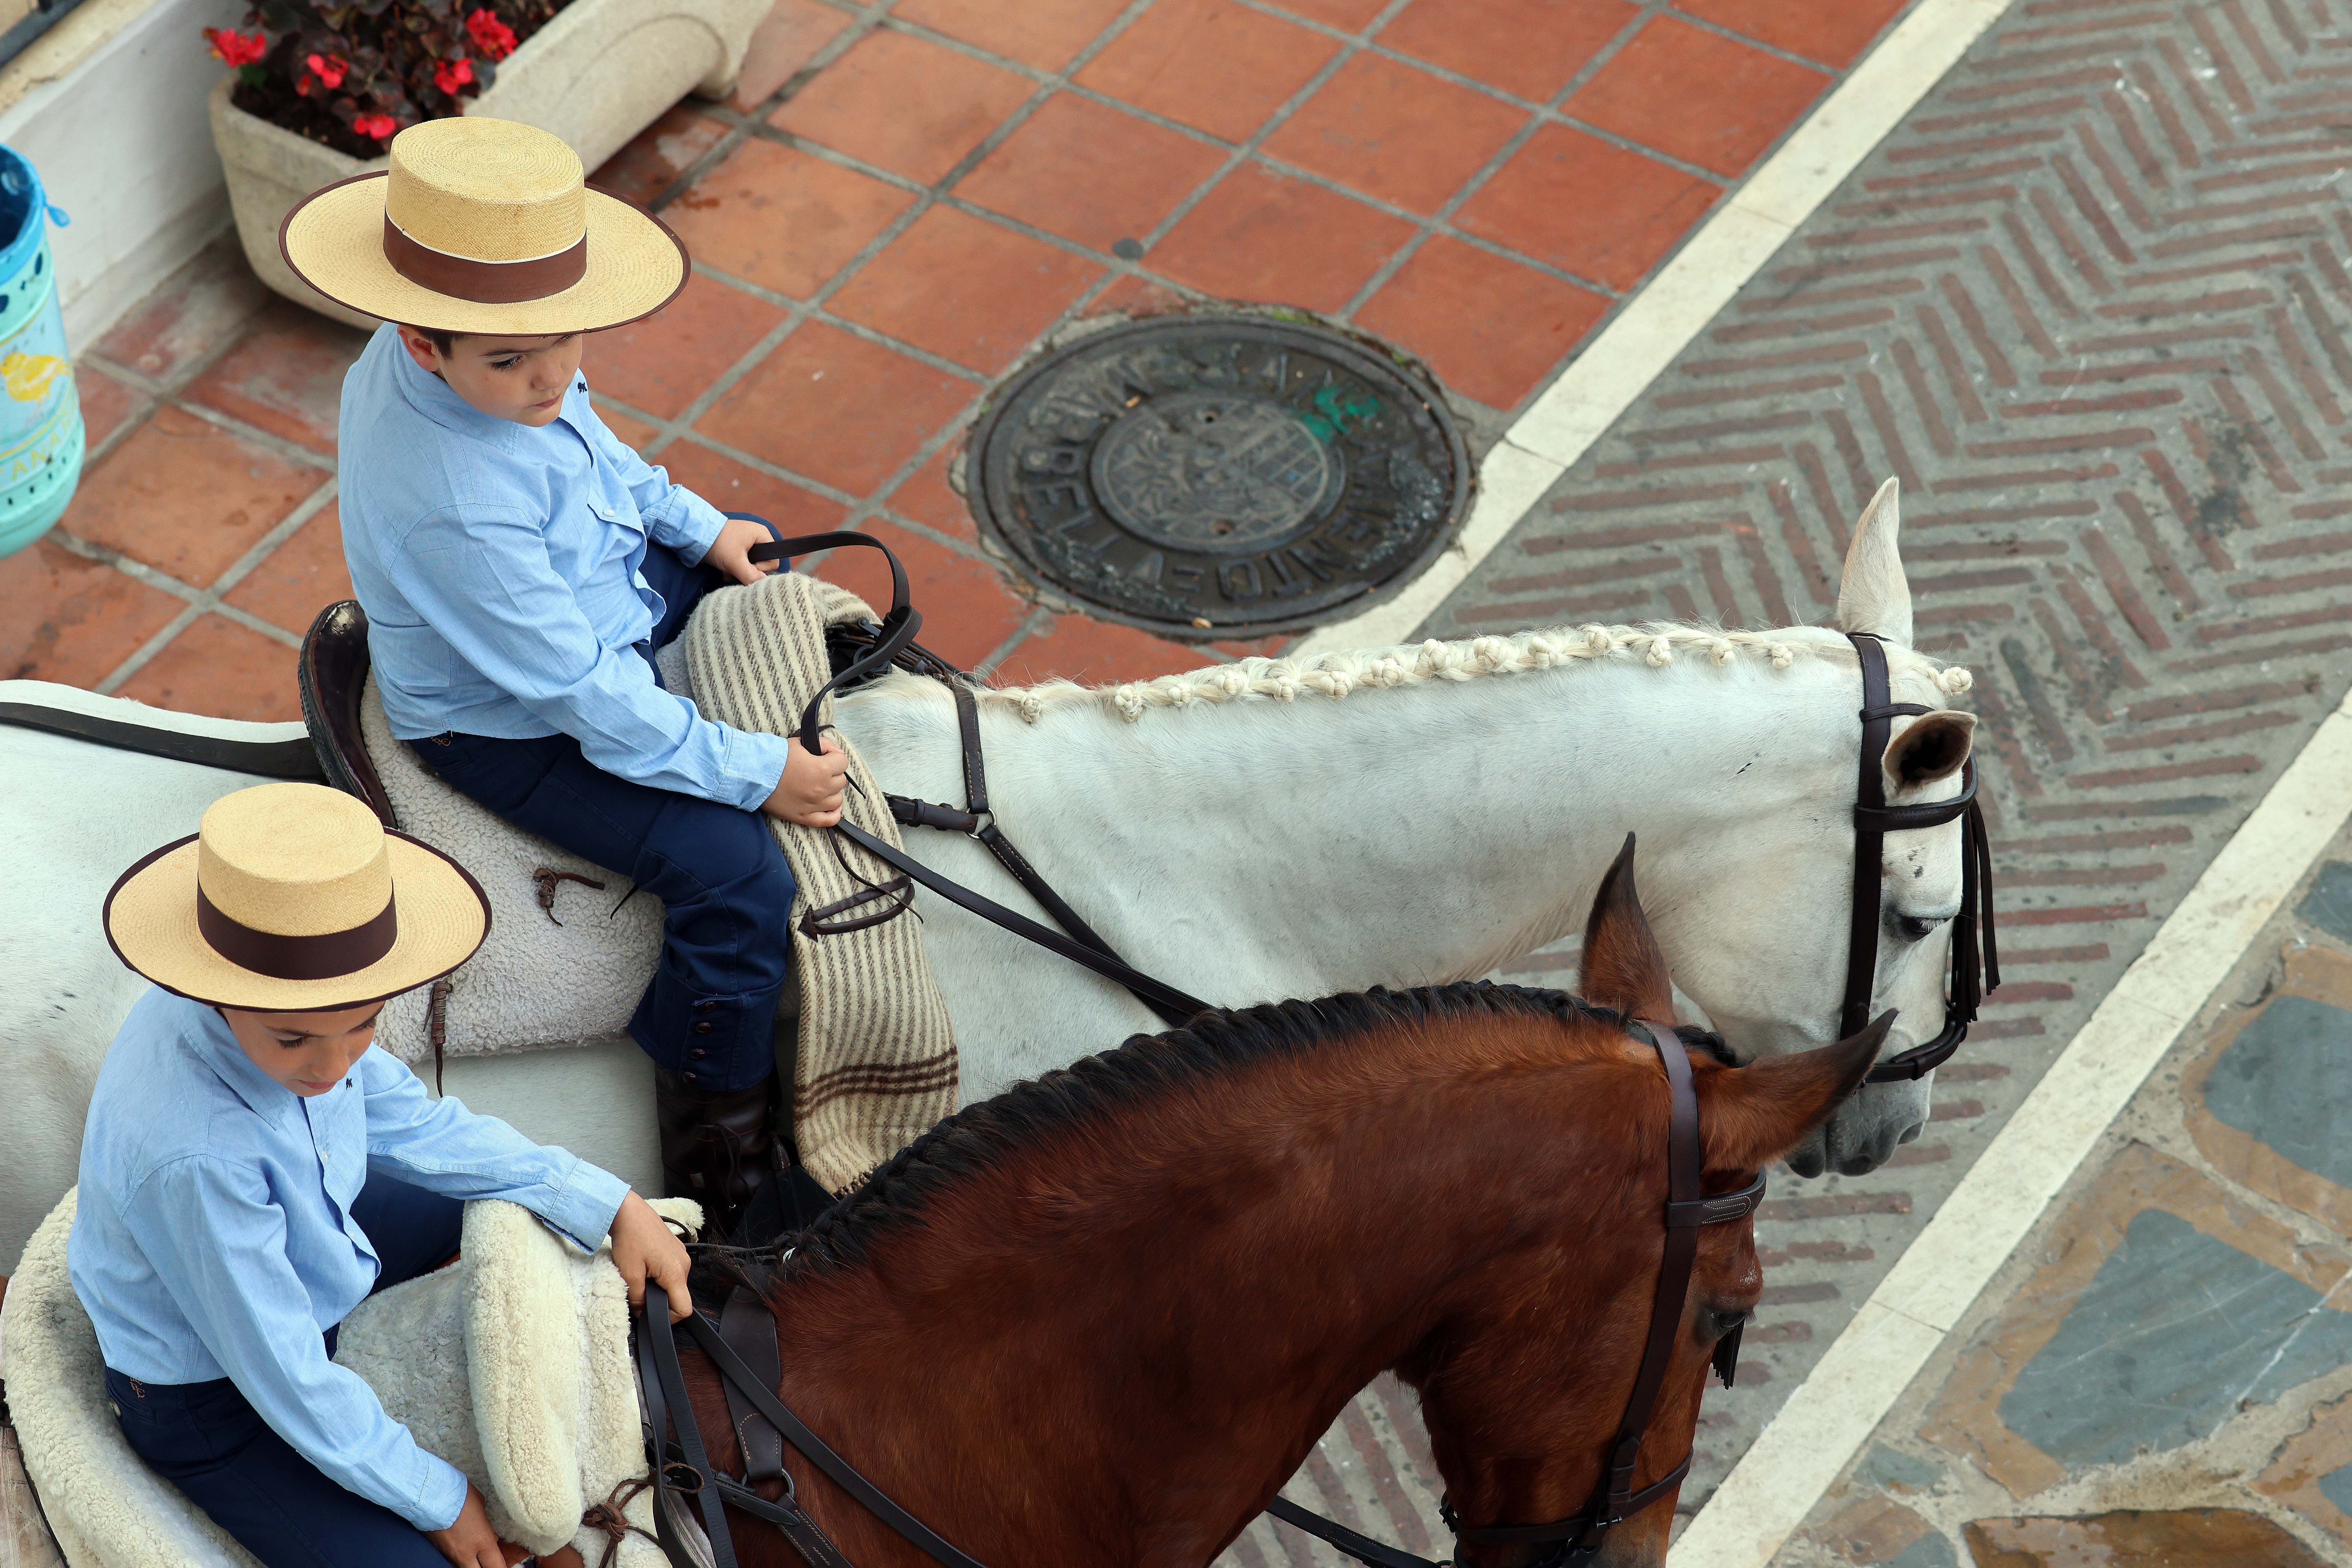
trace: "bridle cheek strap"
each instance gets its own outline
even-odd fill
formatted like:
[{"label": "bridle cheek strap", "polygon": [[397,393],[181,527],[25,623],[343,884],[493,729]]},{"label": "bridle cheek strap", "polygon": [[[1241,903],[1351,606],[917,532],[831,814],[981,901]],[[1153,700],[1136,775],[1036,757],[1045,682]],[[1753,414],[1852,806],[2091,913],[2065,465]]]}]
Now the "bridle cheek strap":
[{"label": "bridle cheek strap", "polygon": [[1849,633],[1861,667],[1864,699],[1854,823],[1855,851],[1847,978],[1838,1032],[1844,1038],[1861,1032],[1871,1021],[1882,916],[1881,889],[1885,834],[1937,826],[1959,819],[1963,825],[1961,906],[1952,930],[1952,967],[1943,1028],[1935,1037],[1873,1067],[1864,1081],[1873,1083],[1916,1079],[1948,1059],[1963,1041],[1985,995],[2000,984],[1993,921],[1991,858],[1973,757],[1963,764],[1961,791],[1949,800],[1890,807],[1884,797],[1885,761],[1895,719],[1936,711],[1918,704],[1893,702],[1888,665],[1881,639],[1870,633]]}]

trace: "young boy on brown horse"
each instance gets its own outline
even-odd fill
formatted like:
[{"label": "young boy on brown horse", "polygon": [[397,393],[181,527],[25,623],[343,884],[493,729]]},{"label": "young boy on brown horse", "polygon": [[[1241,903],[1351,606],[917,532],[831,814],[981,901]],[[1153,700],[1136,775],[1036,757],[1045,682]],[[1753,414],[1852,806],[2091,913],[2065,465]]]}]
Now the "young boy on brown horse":
[{"label": "young boy on brown horse", "polygon": [[122,962],[155,984],[129,1014],[100,1071],[84,1136],[68,1268],[103,1352],[107,1392],[129,1446],[268,1568],[506,1568],[480,1497],[456,1468],[419,1447],[358,1376],[332,1362],[339,1323],[366,1295],[440,1267],[457,1250],[463,1201],[499,1197],[522,1205],[584,1250],[611,1237],[613,1258],[638,1301],[651,1278],[685,1310],[687,1252],[648,1205],[613,1175],[427,1091],[404,1064],[371,1044],[383,1000],[447,973],[473,952],[488,927],[488,907],[468,875],[435,849],[384,829],[360,800],[311,784],[247,788],[213,803],[196,833],[134,864],[108,896],[104,926]]}]

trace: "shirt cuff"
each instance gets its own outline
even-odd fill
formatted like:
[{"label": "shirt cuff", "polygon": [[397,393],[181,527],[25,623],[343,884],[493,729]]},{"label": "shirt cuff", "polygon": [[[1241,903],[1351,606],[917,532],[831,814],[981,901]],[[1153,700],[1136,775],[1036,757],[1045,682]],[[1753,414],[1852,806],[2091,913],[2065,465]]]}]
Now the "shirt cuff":
[{"label": "shirt cuff", "polygon": [[722,772],[736,791],[729,803],[747,811],[759,811],[777,789],[790,755],[791,737],[728,728],[721,760]]},{"label": "shirt cuff", "polygon": [[630,1189],[617,1177],[574,1156],[572,1169],[558,1182],[547,1184],[543,1205],[534,1207],[541,1219],[590,1253],[593,1253],[608,1234],[619,1208]]},{"label": "shirt cuff", "polygon": [[465,1475],[447,1462],[420,1447],[416,1450],[426,1472],[411,1510],[407,1512],[408,1521],[423,1531],[445,1530],[457,1523],[467,1498],[468,1484]]},{"label": "shirt cuff", "polygon": [[647,518],[655,540],[675,551],[688,565],[698,565],[728,521],[718,509],[683,486],[674,486],[656,517]]}]

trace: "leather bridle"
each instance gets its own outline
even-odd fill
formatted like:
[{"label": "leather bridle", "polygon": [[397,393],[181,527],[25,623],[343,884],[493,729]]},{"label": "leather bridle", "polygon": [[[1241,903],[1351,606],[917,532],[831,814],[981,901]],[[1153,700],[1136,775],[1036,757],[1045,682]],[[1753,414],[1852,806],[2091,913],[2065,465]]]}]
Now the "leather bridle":
[{"label": "leather bridle", "polygon": [[[984,1567],[917,1520],[839,1456],[785,1405],[773,1384],[751,1369],[750,1359],[778,1365],[773,1354],[744,1356],[730,1341],[743,1339],[741,1316],[731,1308],[719,1326],[698,1312],[685,1320],[688,1331],[719,1369],[751,1471],[783,1481],[782,1500],[772,1502],[713,1465],[688,1402],[663,1289],[648,1281],[635,1335],[646,1404],[648,1458],[661,1544],[676,1568],[737,1568],[724,1509],[731,1505],[776,1525],[813,1568],[848,1568],[847,1560],[798,1502],[793,1479],[780,1464],[749,1460],[753,1452],[782,1454],[767,1441],[776,1433],[883,1522],[946,1568]],[[1441,1514],[1463,1544],[1552,1544],[1532,1568],[1568,1568],[1592,1561],[1612,1528],[1671,1494],[1693,1463],[1689,1453],[1646,1487],[1633,1484],[1643,1439],[1680,1334],[1702,1227],[1748,1220],[1765,1196],[1764,1174],[1733,1193],[1705,1195],[1696,1098],[1686,1047],[1669,1024],[1630,1018],[1629,1029],[1659,1055],[1670,1089],[1664,1245],[1642,1359],[1602,1473],[1585,1509],[1569,1518],[1541,1524],[1465,1526],[1446,1501]],[[1371,1568],[1441,1568],[1434,1563],[1372,1540],[1277,1496],[1265,1511],[1321,1539]],[[1741,1331],[1737,1326],[1717,1342],[1711,1363],[1726,1387],[1733,1384]],[[681,1526],[688,1497],[698,1508],[708,1560],[694,1552]],[[762,1310],[768,1348],[773,1350],[774,1319]]]},{"label": "leather bridle", "polygon": [[1895,719],[1936,711],[1919,704],[1892,702],[1889,671],[1883,642],[1874,633],[1848,633],[1861,665],[1863,689],[1862,733],[1854,817],[1855,852],[1847,976],[1837,1037],[1849,1037],[1864,1027],[1870,1016],[1882,929],[1881,889],[1885,834],[1963,822],[1961,907],[1953,922],[1951,978],[1946,999],[1944,1028],[1935,1037],[1874,1066],[1865,1083],[1915,1080],[1948,1060],[1962,1043],[1985,995],[2000,984],[1994,928],[1990,841],[1978,795],[1978,774],[1973,756],[1963,764],[1961,791],[1949,800],[1888,807],[1884,795],[1885,759]]}]

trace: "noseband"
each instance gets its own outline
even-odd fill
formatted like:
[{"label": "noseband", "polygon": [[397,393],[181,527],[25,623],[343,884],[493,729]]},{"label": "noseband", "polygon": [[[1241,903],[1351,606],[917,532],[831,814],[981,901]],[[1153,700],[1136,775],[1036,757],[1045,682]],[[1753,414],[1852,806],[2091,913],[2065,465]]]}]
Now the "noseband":
[{"label": "noseband", "polygon": [[[1601,1477],[1586,1508],[1572,1517],[1545,1524],[1463,1526],[1447,1500],[1441,1515],[1463,1544],[1553,1544],[1531,1568],[1571,1568],[1596,1557],[1610,1528],[1668,1496],[1693,1463],[1688,1452],[1662,1477],[1638,1490],[1633,1486],[1642,1444],[1674,1352],[1693,1278],[1700,1227],[1742,1221],[1754,1214],[1766,1192],[1763,1173],[1738,1192],[1706,1196],[1696,1100],[1686,1048],[1669,1025],[1630,1018],[1630,1030],[1657,1051],[1671,1087],[1665,1241],[1640,1367]],[[676,1568],[734,1568],[736,1559],[723,1511],[733,1506],[777,1526],[813,1568],[850,1568],[845,1557],[800,1506],[788,1473],[782,1500],[772,1503],[712,1465],[688,1403],[662,1289],[649,1280],[635,1333],[646,1402],[646,1438],[661,1545]],[[751,1409],[859,1503],[945,1568],[984,1567],[913,1518],[802,1423],[708,1320],[698,1312],[686,1319],[686,1328]],[[1326,1542],[1370,1568],[1443,1568],[1440,1564],[1373,1540],[1276,1496],[1265,1511]],[[1712,1365],[1726,1387],[1733,1384],[1740,1332],[1737,1327],[1717,1343]],[[703,1552],[697,1552],[683,1537],[689,1497],[700,1513]]]},{"label": "noseband", "polygon": [[1946,999],[1944,1028],[1933,1038],[1873,1067],[1865,1083],[1916,1080],[1946,1061],[1960,1046],[1985,994],[2000,985],[1993,920],[1990,848],[1978,793],[1978,774],[1973,756],[1963,764],[1961,792],[1947,801],[1888,807],[1884,793],[1885,760],[1895,718],[1935,712],[1920,704],[1892,702],[1888,666],[1882,640],[1872,633],[1848,633],[1861,665],[1864,699],[1854,823],[1855,850],[1848,968],[1838,1035],[1848,1038],[1868,1026],[1874,985],[1882,917],[1881,896],[1885,834],[1936,826],[1958,819],[1963,823],[1961,907],[1953,923],[1951,978]]}]

